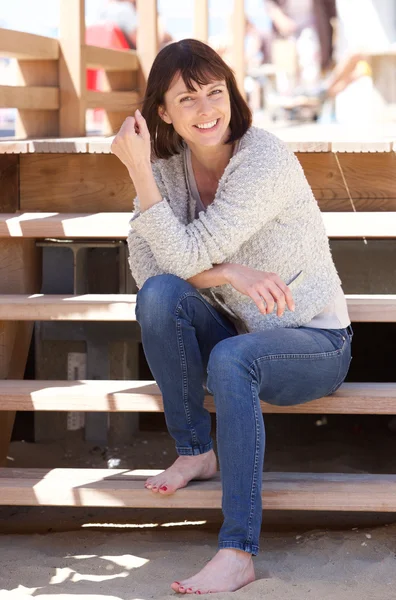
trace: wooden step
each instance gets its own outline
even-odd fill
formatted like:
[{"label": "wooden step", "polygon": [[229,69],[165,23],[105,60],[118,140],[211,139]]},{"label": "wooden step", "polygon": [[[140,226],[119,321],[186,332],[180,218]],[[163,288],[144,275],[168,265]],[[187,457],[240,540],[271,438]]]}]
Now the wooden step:
[{"label": "wooden step", "polygon": [[[8,469],[0,469],[0,505],[37,506],[79,506],[94,507],[99,506],[139,508],[203,508],[212,509],[221,507],[221,484],[219,474],[210,481],[193,481],[186,487],[167,497],[150,492],[144,488],[143,483],[147,477],[161,471],[82,469]],[[284,473],[264,473],[262,490],[263,508],[271,510],[325,510],[348,511],[373,511],[394,512],[396,508],[396,475]]]},{"label": "wooden step", "polygon": [[[58,381],[53,380],[0,380],[0,411],[58,411],[163,412],[163,401],[158,387],[153,381],[99,380]],[[315,414],[396,414],[396,383],[351,383],[343,384],[335,394],[300,405],[281,407],[261,402],[262,413]],[[215,412],[214,398],[208,394],[205,399],[205,406],[211,412]]]},{"label": "wooden step", "polygon": [[[113,294],[59,295],[35,294],[33,295],[0,295],[0,320],[65,321],[135,321],[136,294]],[[346,295],[350,317],[353,322],[396,322],[396,295]]]},{"label": "wooden step", "polygon": [[[79,239],[95,239],[99,238],[112,239],[125,239],[128,233],[130,220],[132,213],[121,212],[87,213],[33,213],[26,212],[22,213],[0,214],[0,238],[17,237],[36,238]],[[396,212],[326,212],[322,214],[329,238],[396,238]]]}]

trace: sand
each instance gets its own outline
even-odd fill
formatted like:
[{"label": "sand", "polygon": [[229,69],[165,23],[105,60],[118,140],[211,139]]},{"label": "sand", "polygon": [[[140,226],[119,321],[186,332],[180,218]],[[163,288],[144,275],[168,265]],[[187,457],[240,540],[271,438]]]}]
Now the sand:
[{"label": "sand", "polygon": [[[169,583],[194,575],[215,553],[221,516],[219,511],[195,511],[103,509],[0,507],[0,600],[11,598],[70,599],[142,600],[176,598]],[[280,512],[264,511],[264,517],[260,555],[254,559],[257,581],[234,593],[211,594],[212,598],[294,600],[320,599],[355,600],[390,600],[395,598],[396,536],[396,518],[393,514]],[[289,470],[355,472],[396,472],[395,450],[396,436],[387,426],[388,419],[355,417],[330,420],[325,427],[316,427],[314,417],[299,419],[266,420],[271,451],[267,448],[267,467],[271,470]],[[100,449],[81,443],[51,445],[12,443],[10,453],[12,466],[30,465],[41,466],[101,466],[117,454],[123,466],[166,466],[173,458],[173,443],[161,432],[141,432],[130,449]]]}]

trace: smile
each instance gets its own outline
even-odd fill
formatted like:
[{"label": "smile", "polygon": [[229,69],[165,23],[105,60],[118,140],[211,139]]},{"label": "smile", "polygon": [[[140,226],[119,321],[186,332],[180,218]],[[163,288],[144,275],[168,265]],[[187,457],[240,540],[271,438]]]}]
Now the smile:
[{"label": "smile", "polygon": [[195,127],[200,130],[203,131],[213,130],[217,125],[220,119],[216,119],[212,121],[207,123],[195,125],[194,127]]}]

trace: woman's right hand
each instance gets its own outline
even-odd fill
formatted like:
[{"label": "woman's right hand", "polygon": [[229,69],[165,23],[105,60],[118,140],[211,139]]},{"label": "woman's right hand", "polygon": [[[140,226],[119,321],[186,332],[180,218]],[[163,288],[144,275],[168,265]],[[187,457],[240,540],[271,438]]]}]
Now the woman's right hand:
[{"label": "woman's right hand", "polygon": [[275,307],[275,302],[277,305],[277,316],[281,317],[285,311],[286,305],[291,311],[295,311],[295,305],[291,292],[288,287],[277,274],[268,272],[260,271],[243,265],[233,264],[227,264],[225,271],[225,275],[227,280],[236,290],[252,299],[255,303],[262,314],[268,314],[272,313]]}]

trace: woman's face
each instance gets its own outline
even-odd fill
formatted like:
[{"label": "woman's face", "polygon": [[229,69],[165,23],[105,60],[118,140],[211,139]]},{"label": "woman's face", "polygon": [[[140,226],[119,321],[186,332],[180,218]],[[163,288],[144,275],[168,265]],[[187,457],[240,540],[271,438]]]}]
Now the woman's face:
[{"label": "woman's face", "polygon": [[184,140],[188,144],[194,146],[214,146],[222,144],[228,139],[230,132],[229,127],[231,116],[231,108],[229,95],[225,80],[215,81],[201,87],[196,83],[194,92],[188,91],[182,78],[179,74],[173,81],[165,95],[165,105],[159,108],[159,113],[165,122],[172,125],[176,131]]}]

